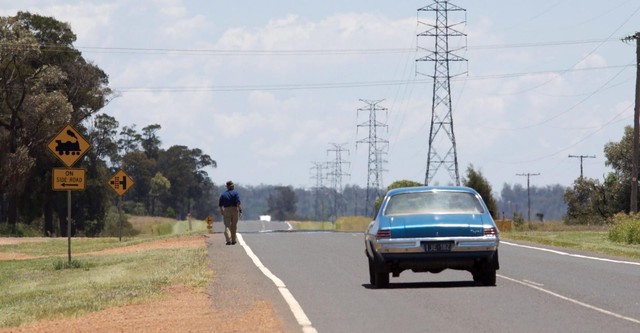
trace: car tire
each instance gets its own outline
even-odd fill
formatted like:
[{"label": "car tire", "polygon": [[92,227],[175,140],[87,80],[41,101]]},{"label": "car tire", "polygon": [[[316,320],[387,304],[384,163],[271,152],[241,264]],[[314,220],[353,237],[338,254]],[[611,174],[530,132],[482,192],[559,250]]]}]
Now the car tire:
[{"label": "car tire", "polygon": [[374,286],[377,288],[387,288],[389,285],[390,276],[388,272],[375,272],[375,279]]},{"label": "car tire", "polygon": [[369,280],[371,285],[375,285],[375,273],[373,260],[370,258],[368,258],[369,276]]},{"label": "car tire", "polygon": [[[496,269],[491,269],[482,271],[479,277],[480,282],[484,285],[487,286],[495,286],[496,284]],[[475,280],[475,275],[474,277],[474,282]]]}]

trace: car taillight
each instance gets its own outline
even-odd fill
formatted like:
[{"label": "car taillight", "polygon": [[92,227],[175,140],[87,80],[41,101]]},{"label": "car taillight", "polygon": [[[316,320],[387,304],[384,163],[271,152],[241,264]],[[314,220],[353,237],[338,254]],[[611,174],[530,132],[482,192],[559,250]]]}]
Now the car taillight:
[{"label": "car taillight", "polygon": [[495,227],[485,227],[484,230],[484,236],[497,236],[497,228]]},{"label": "car taillight", "polygon": [[383,238],[389,238],[391,237],[391,233],[389,229],[379,229],[376,234],[376,238],[378,239]]}]

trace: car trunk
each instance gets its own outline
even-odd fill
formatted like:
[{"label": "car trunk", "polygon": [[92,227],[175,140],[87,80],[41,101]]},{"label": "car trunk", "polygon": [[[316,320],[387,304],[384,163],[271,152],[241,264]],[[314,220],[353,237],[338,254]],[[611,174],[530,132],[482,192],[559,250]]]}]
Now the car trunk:
[{"label": "car trunk", "polygon": [[391,235],[392,238],[407,238],[430,237],[477,237],[483,235],[483,223],[481,214],[427,214],[423,215],[415,215],[395,216],[390,219]]}]

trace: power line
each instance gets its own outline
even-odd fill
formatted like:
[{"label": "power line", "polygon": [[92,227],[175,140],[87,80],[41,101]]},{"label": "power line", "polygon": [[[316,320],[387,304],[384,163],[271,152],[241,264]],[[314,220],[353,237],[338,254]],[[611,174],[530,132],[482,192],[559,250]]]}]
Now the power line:
[{"label": "power line", "polygon": [[[84,46],[75,46],[76,50],[84,51],[90,53],[125,54],[145,54],[149,55],[158,54],[163,55],[170,54],[175,55],[198,56],[263,56],[267,55],[278,56],[288,56],[292,55],[301,56],[337,55],[414,53],[416,48],[381,48],[333,49],[274,49],[270,50],[262,49],[211,49],[177,48],[162,47],[158,48],[128,47],[120,47]],[[488,50],[518,48],[537,48],[551,46],[572,46],[584,44],[594,44],[618,41],[620,39],[609,36],[608,38],[575,40],[553,41],[543,41],[523,43],[502,44],[470,45],[466,46],[466,50]],[[72,52],[70,48],[54,44],[39,44],[35,47],[30,45],[17,45],[18,48],[27,49],[33,49],[38,48],[47,52]],[[0,47],[9,45],[16,48],[16,44],[0,43]]]},{"label": "power line", "polygon": [[[226,92],[239,92],[257,90],[273,91],[282,90],[307,90],[334,89],[353,88],[377,86],[399,86],[406,85],[427,84],[433,81],[429,79],[410,79],[406,80],[366,81],[345,82],[305,83],[297,83],[273,85],[231,85],[209,86],[184,86],[162,87],[114,87],[114,90],[123,93],[151,93],[155,92],[176,93]],[[551,70],[545,71],[510,73],[470,76],[451,77],[450,81],[460,81],[489,80],[519,77],[533,75],[541,75],[553,73],[566,72],[566,70]],[[624,68],[633,67],[633,64],[622,65],[604,66],[569,70],[573,72],[613,69],[614,68]]]}]

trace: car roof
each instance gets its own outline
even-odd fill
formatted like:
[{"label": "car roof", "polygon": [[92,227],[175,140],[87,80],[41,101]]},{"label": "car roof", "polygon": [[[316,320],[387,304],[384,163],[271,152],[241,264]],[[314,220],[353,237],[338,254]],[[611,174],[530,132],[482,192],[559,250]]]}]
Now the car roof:
[{"label": "car roof", "polygon": [[388,191],[386,195],[393,195],[401,193],[408,193],[425,192],[448,191],[464,192],[468,193],[477,194],[475,190],[469,187],[461,186],[416,186],[412,187],[408,187],[396,188]]}]

